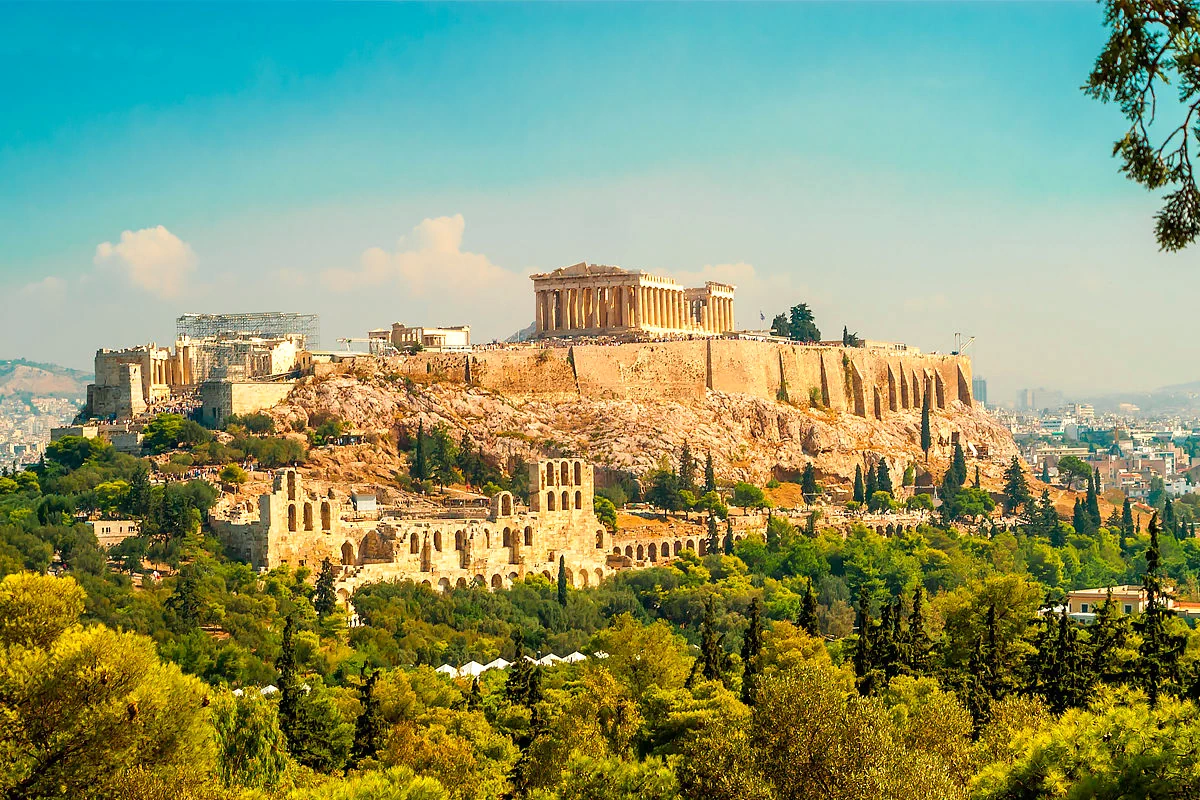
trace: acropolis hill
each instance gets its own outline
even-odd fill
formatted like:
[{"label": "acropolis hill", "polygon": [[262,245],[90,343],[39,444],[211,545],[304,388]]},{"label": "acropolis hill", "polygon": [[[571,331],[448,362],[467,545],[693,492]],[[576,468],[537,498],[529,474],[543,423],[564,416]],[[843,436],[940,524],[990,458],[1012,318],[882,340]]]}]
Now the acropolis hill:
[{"label": "acropolis hill", "polygon": [[[642,473],[689,442],[694,451],[711,452],[723,480],[796,476],[810,460],[825,480],[852,480],[856,463],[882,455],[897,463],[919,460],[920,407],[928,392],[932,413],[934,461],[948,456],[952,437],[982,455],[986,477],[1016,453],[1010,435],[972,404],[970,361],[963,356],[910,354],[850,347],[828,347],[721,338],[616,344],[576,343],[568,347],[523,346],[463,353],[423,353],[387,358],[362,358],[344,364],[342,373],[299,381],[289,398],[271,412],[280,422],[300,427],[316,414],[332,414],[377,437],[381,444],[380,478],[397,468],[382,451],[394,451],[399,434],[443,424],[457,434],[468,431],[478,447],[500,458],[556,453],[586,458],[598,467]],[[329,464],[326,468],[339,473],[370,469],[369,464]]]}]

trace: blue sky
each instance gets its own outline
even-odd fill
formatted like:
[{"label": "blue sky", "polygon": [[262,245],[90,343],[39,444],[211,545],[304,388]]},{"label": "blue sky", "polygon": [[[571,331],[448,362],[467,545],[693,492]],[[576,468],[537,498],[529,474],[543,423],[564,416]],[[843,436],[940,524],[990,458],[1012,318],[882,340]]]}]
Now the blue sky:
[{"label": "blue sky", "polygon": [[1003,401],[1019,386],[1045,384],[1079,392],[1156,386],[1200,378],[1188,360],[1196,254],[1160,255],[1151,236],[1154,199],[1118,176],[1109,152],[1122,120],[1078,91],[1104,38],[1099,7],[1092,3],[857,4],[121,4],[0,5],[0,73],[11,77],[0,88],[0,284],[10,310],[0,322],[0,357],[24,356],[86,367],[95,348],[170,339],[179,312],[278,308],[321,312],[326,343],[395,321],[472,324],[479,339],[506,335],[531,321],[530,273],[584,260],[660,271],[688,280],[723,276],[739,284],[738,322],[749,326],[794,302],[808,301],[830,337],[846,324],[861,334],[947,350],[957,329],[978,336],[976,368]]}]

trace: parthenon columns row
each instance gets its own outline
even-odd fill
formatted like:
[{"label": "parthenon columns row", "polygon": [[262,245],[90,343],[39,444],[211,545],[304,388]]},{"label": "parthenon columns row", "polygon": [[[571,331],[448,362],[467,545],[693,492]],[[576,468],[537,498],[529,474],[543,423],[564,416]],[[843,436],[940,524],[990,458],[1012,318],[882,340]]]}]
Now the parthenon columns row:
[{"label": "parthenon columns row", "polygon": [[540,290],[535,294],[536,329],[540,333],[614,329],[636,329],[718,334],[734,329],[733,298],[716,296],[688,298],[683,289],[640,285],[616,285],[612,286],[582,286]]}]

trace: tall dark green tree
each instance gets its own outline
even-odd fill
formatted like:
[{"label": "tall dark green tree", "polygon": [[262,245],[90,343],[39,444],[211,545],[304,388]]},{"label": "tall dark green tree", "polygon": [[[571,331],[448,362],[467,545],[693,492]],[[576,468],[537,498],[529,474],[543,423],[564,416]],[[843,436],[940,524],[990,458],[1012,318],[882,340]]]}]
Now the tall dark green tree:
[{"label": "tall dark green tree", "polygon": [[929,636],[925,615],[925,604],[922,584],[918,582],[914,587],[907,631],[905,635],[903,652],[905,664],[911,673],[918,676],[927,674],[931,667],[933,643]]},{"label": "tall dark green tree", "polygon": [[1089,486],[1087,494],[1086,505],[1087,511],[1092,521],[1092,532],[1098,531],[1103,521],[1099,505],[1100,478],[1098,470],[1094,470],[1089,482]]},{"label": "tall dark green tree", "polygon": [[1048,460],[1044,459],[1043,458],[1040,476],[1041,481],[1046,484],[1050,483],[1049,467]]},{"label": "tall dark green tree", "polygon": [[877,490],[886,492],[889,494],[894,494],[894,488],[886,458],[881,458],[876,470],[876,478]]},{"label": "tall dark green tree", "polygon": [[856,621],[857,637],[853,660],[857,688],[862,696],[870,695],[875,689],[877,677],[877,670],[873,659],[875,639],[875,624],[871,616],[870,595],[864,584],[859,588]]},{"label": "tall dark green tree", "polygon": [[710,596],[705,598],[704,609],[704,614],[701,625],[701,673],[705,679],[724,681],[724,677],[727,670],[729,659],[724,647],[724,634],[719,633],[716,628],[714,599]]},{"label": "tall dark green tree", "polygon": [[715,516],[711,511],[708,515],[707,527],[708,525],[708,540],[707,553],[714,554],[721,552],[721,544],[719,530]]},{"label": "tall dark green tree", "polygon": [[927,389],[924,395],[922,405],[922,410],[920,432],[920,445],[925,457],[926,462],[928,464],[929,454],[932,444],[932,439],[930,423],[930,416],[931,410],[929,393]]},{"label": "tall dark green tree", "polygon": [[201,567],[195,563],[184,565],[176,579],[174,590],[166,602],[166,606],[174,612],[180,628],[184,630],[195,628],[200,623],[200,614],[203,604],[200,591]]},{"label": "tall dark green tree", "polygon": [[505,697],[509,702],[532,709],[541,698],[540,679],[536,664],[526,656],[523,633],[519,628],[514,628],[511,636],[514,654],[505,682]]},{"label": "tall dark green tree", "polygon": [[322,562],[316,583],[313,599],[313,606],[319,616],[324,617],[335,612],[337,605],[337,598],[335,588],[335,577],[333,568],[329,558],[325,558]]},{"label": "tall dark green tree", "polygon": [[717,484],[714,463],[710,452],[706,454],[704,469],[704,493],[717,492]]},{"label": "tall dark green tree", "polygon": [[1123,501],[1121,516],[1121,529],[1124,536],[1132,536],[1134,533],[1134,519],[1130,500],[1127,498]]},{"label": "tall dark green tree", "polygon": [[743,638],[741,654],[743,669],[741,693],[742,701],[748,705],[754,705],[756,700],[758,679],[762,671],[762,662],[761,653],[763,641],[763,627],[761,617],[761,599],[757,596],[752,599],[748,614],[748,626]]},{"label": "tall dark green tree", "polygon": [[732,519],[732,515],[726,517],[726,534],[723,543],[723,551],[725,555],[733,555],[734,551],[734,536]]},{"label": "tall dark green tree", "polygon": [[976,489],[981,489],[980,469],[978,463],[974,470],[974,477],[972,487]]},{"label": "tall dark green tree", "polygon": [[965,454],[960,443],[955,441],[952,460],[952,467],[955,477],[956,487],[960,488],[966,483],[968,475]]},{"label": "tall dark green tree", "polygon": [[1088,534],[1092,532],[1092,521],[1090,516],[1086,510],[1085,503],[1081,500],[1077,498],[1073,507],[1072,524],[1078,534]]},{"label": "tall dark green tree", "polygon": [[1034,659],[1032,668],[1037,684],[1036,689],[1046,700],[1048,706],[1054,714],[1059,715],[1068,709],[1080,707],[1085,703],[1088,694],[1087,673],[1083,652],[1077,636],[1077,632],[1065,606],[1058,616],[1047,616],[1043,621],[1045,635]]},{"label": "tall dark green tree", "polygon": [[375,688],[380,673],[376,669],[359,685],[359,697],[361,710],[356,720],[354,737],[348,767],[357,767],[369,759],[373,759],[383,747],[387,729],[387,725],[378,699],[375,694]]},{"label": "tall dark green tree", "polygon": [[560,555],[558,568],[557,587],[557,598],[559,605],[565,607],[567,603],[567,582],[565,560],[565,555]]},{"label": "tall dark green tree", "polygon": [[289,749],[295,752],[300,726],[300,703],[302,688],[297,669],[294,635],[295,631],[295,615],[288,615],[284,627],[279,655],[276,660],[275,665],[278,675],[278,685],[279,693],[278,714],[280,728],[288,742]]},{"label": "tall dark green tree", "polygon": [[1128,677],[1124,664],[1118,660],[1118,654],[1125,648],[1129,638],[1129,618],[1123,614],[1113,598],[1110,586],[1105,601],[1098,605],[1094,622],[1089,627],[1088,654],[1088,675],[1091,682],[1112,685],[1123,683]]},{"label": "tall dark green tree", "polygon": [[861,465],[856,465],[856,472],[854,486],[853,501],[860,503],[865,503],[866,499],[865,484]]},{"label": "tall dark green tree", "polygon": [[817,597],[814,588],[812,578],[807,581],[805,593],[802,599],[797,624],[811,636],[816,637],[820,636],[820,628]]},{"label": "tall dark green tree", "polygon": [[806,503],[810,503],[817,497],[818,491],[814,467],[811,461],[806,464],[802,474],[801,487]]},{"label": "tall dark green tree", "polygon": [[1146,552],[1146,567],[1142,582],[1146,599],[1144,611],[1133,621],[1133,628],[1141,637],[1138,653],[1137,682],[1145,692],[1151,707],[1155,707],[1162,695],[1177,689],[1180,679],[1179,664],[1187,638],[1169,630],[1168,622],[1175,613],[1169,606],[1172,597],[1161,574],[1158,516],[1154,513],[1148,526],[1150,542]]},{"label": "tall dark green tree", "polygon": [[878,489],[878,482],[876,468],[872,464],[868,469],[865,485],[865,497],[869,500]]},{"label": "tall dark green tree", "polygon": [[689,443],[685,441],[680,452],[678,477],[680,490],[685,490],[695,494],[696,490],[695,474],[696,472],[696,463],[690,447]]}]

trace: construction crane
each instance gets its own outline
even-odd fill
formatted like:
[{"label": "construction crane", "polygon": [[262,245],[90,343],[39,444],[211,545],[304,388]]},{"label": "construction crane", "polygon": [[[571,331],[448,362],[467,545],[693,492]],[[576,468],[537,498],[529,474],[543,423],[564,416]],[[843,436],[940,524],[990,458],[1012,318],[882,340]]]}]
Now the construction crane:
[{"label": "construction crane", "polygon": [[963,341],[964,335],[960,332],[954,332],[955,346],[950,355],[962,355],[974,342],[976,337],[972,336],[969,336],[964,345]]},{"label": "construction crane", "polygon": [[361,338],[343,337],[336,339],[337,342],[345,345],[347,351],[351,351],[350,344],[356,342],[369,343],[371,340],[367,338]]}]

